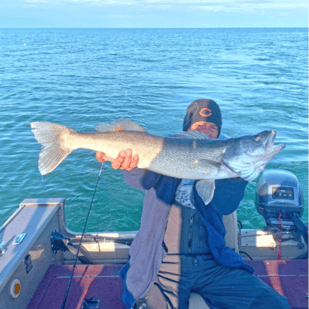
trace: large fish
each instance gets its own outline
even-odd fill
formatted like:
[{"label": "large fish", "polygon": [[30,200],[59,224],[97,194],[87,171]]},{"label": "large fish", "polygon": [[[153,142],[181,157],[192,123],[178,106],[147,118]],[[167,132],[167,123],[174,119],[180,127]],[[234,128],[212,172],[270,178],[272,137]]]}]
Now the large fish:
[{"label": "large fish", "polygon": [[109,124],[102,124],[95,127],[100,133],[81,133],[64,126],[47,122],[37,122],[31,123],[32,131],[36,140],[43,146],[39,158],[39,170],[42,175],[52,172],[74,149],[88,149],[105,153],[111,159],[116,158],[120,150],[131,149],[133,153],[139,155],[138,168],[144,168],[164,175],[182,179],[191,179],[198,180],[196,185],[197,191],[206,205],[212,200],[215,187],[215,180],[220,179],[240,177],[248,181],[254,180],[276,154],[284,148],[285,144],[274,145],[276,131],[264,131],[256,135],[220,140],[210,140],[204,132],[190,131],[168,136],[160,136],[149,134],[139,125],[127,119],[119,119]]}]

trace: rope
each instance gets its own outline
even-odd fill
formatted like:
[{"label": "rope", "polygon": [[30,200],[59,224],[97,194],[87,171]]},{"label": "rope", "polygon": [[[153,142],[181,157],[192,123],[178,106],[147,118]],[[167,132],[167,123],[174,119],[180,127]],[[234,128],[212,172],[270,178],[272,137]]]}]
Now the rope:
[{"label": "rope", "polygon": [[[277,260],[281,260],[282,246],[282,236],[283,238],[282,232],[279,237],[279,247],[277,253]],[[283,222],[281,216],[282,218],[282,214],[283,213],[279,212],[279,216],[278,219],[280,223],[280,232],[284,231],[283,230]]]},{"label": "rope", "polygon": [[89,216],[92,206],[94,198],[97,188],[100,178],[103,167],[103,163],[102,162],[100,169],[98,177],[94,191],[92,197],[89,208],[88,212],[84,226],[82,234],[80,240],[75,258],[71,275],[68,284],[64,300],[62,304],[61,309],[64,309],[65,307],[66,302],[68,294],[71,284],[74,272],[76,265],[79,252],[82,241],[86,228]]}]

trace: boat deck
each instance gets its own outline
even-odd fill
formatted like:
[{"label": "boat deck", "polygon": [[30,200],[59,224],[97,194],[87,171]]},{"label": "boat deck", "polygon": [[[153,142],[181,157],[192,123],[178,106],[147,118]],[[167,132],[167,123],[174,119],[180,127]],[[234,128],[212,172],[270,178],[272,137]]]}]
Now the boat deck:
[{"label": "boat deck", "polygon": [[[126,309],[122,301],[123,285],[122,279],[118,276],[118,272],[123,265],[77,265],[75,269],[73,278],[66,302],[65,309],[80,309],[84,299],[99,299],[99,304],[98,308],[111,309]],[[64,299],[73,266],[71,265],[50,265],[49,269],[40,284],[35,294],[28,305],[26,309],[60,309]]]},{"label": "boat deck", "polygon": [[302,260],[291,260],[287,261],[283,260],[251,261],[248,262],[255,270],[256,275],[282,295],[286,296],[292,309],[308,309],[308,262],[307,258]]},{"label": "boat deck", "polygon": [[[99,300],[99,305],[88,306],[84,305],[83,308],[125,309],[121,299],[123,291],[123,284],[118,272],[122,265],[77,265],[75,269],[71,287],[67,299],[65,309],[78,309],[82,307],[84,299]],[[288,298],[291,308],[297,309],[308,308],[308,260],[300,260],[280,261],[270,260],[268,261],[251,261],[247,262],[254,267],[258,276],[269,285]],[[72,265],[51,265],[28,306],[27,309],[60,309],[65,295],[72,269]]]}]

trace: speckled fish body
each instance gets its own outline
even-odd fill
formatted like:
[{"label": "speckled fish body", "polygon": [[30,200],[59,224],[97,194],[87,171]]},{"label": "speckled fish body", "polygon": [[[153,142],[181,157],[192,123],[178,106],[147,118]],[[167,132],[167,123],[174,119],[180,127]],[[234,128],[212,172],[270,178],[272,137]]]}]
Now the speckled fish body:
[{"label": "speckled fish body", "polygon": [[[43,147],[39,157],[39,169],[42,175],[52,172],[74,149],[88,149],[105,153],[110,160],[115,159],[121,150],[131,149],[134,154],[139,154],[138,168],[144,168],[164,175],[182,179],[205,180],[196,185],[206,203],[213,195],[215,179],[221,179],[239,177],[249,181],[255,179],[268,163],[285,145],[274,145],[276,131],[265,131],[256,135],[222,140],[211,140],[203,133],[195,131],[184,132],[180,134],[168,136],[159,136],[150,134],[137,124],[125,119],[120,119],[110,124],[104,124],[96,126],[98,133],[81,133],[61,125],[45,122],[37,122],[31,123],[32,131],[36,139]],[[205,186],[209,187],[211,192],[201,193]]]}]

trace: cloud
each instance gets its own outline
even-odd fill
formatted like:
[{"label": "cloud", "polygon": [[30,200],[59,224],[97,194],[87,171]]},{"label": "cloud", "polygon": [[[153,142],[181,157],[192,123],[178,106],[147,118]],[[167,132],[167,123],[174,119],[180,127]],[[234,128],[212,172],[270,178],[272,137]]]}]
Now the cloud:
[{"label": "cloud", "polygon": [[[148,0],[144,1],[135,1],[143,5],[170,6],[186,7],[197,8],[195,7],[204,8],[210,8],[208,9],[216,8],[220,8],[224,11],[226,8],[236,10],[259,9],[292,9],[303,8],[308,9],[308,1],[302,0],[296,0],[292,1],[288,0],[225,0],[217,1],[209,0],[211,1],[199,0],[192,1],[188,0],[169,1],[163,0]],[[119,0],[119,2],[125,3],[127,1]]]},{"label": "cloud", "polygon": [[0,27],[97,27],[199,27],[274,27],[307,27],[308,19],[308,0],[217,0],[96,0],[0,0]]},{"label": "cloud", "polygon": [[163,0],[19,0],[18,3],[31,4],[53,4],[57,5],[62,3],[72,4],[76,3],[83,4],[87,4],[99,6],[110,5],[112,2],[114,5],[133,6],[142,6],[146,7],[153,6],[170,6],[177,7],[181,6],[192,7],[228,7],[236,9],[249,8],[274,8],[278,9],[301,8],[308,8],[308,0],[238,0],[223,0],[219,1],[209,0],[169,0],[171,1]]},{"label": "cloud", "polygon": [[64,8],[68,9],[73,8],[92,8],[99,7],[130,8],[137,10],[169,10],[173,11],[177,10],[181,11],[186,10],[218,11],[227,12],[233,11],[246,12],[258,12],[272,10],[279,10],[284,13],[288,14],[290,10],[308,10],[308,0],[224,0],[215,1],[213,0],[20,0],[14,1],[4,0],[0,0],[0,7],[21,7],[56,8],[60,9]]}]

